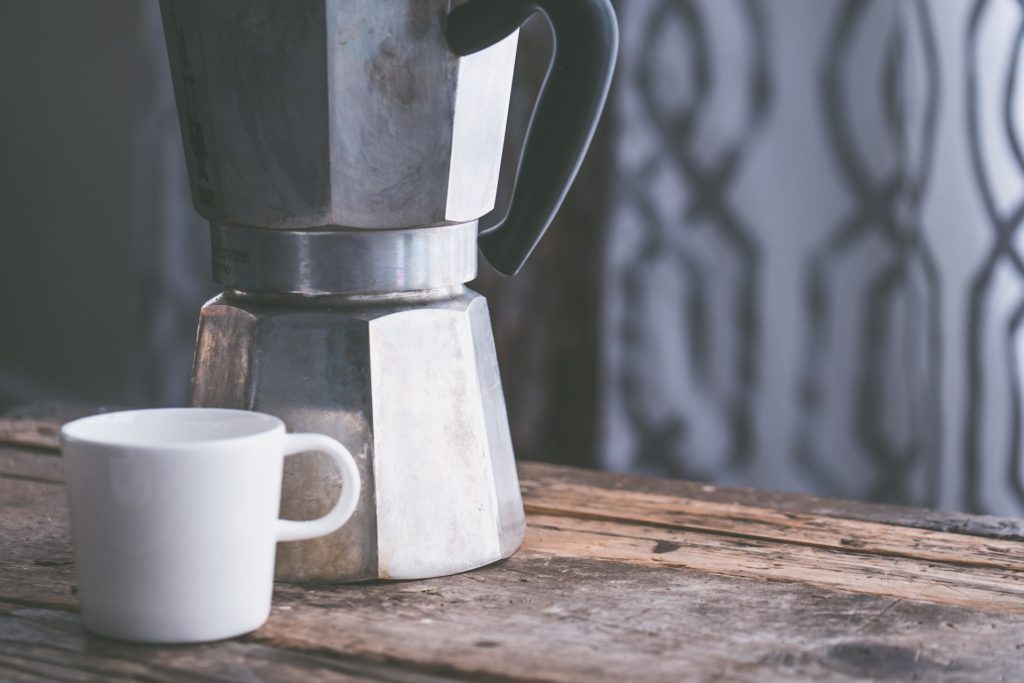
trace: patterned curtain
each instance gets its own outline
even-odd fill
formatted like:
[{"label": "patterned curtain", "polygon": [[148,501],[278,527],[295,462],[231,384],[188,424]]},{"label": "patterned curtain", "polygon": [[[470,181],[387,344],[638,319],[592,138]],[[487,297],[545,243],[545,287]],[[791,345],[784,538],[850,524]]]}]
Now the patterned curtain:
[{"label": "patterned curtain", "polygon": [[1015,514],[1024,512],[1019,364],[1024,297],[1017,227],[1024,216],[1024,164],[1019,137],[1024,121],[1017,81],[1024,22],[1021,3],[1011,0],[866,0],[769,2],[750,0],[630,0],[619,5],[624,44],[615,104],[614,205],[607,229],[603,339],[602,465],[612,468],[867,499]]}]

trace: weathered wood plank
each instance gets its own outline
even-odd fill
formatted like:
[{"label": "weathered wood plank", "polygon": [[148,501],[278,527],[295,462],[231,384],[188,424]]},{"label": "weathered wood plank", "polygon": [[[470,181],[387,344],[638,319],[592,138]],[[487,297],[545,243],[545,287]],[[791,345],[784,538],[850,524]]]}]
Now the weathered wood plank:
[{"label": "weathered wood plank", "polygon": [[597,520],[576,520],[536,515],[530,517],[531,528],[524,549],[527,553],[563,557],[585,557],[657,567],[694,569],[702,572],[765,581],[785,582],[835,590],[980,609],[995,613],[1024,614],[1024,574],[1012,571],[951,566],[942,563],[832,550],[800,545],[786,546],[771,542],[655,527],[629,526]]},{"label": "weathered wood plank", "polygon": [[[1019,541],[1024,541],[1024,520],[989,516],[982,516],[912,507],[872,504],[789,493],[738,487],[719,487],[695,482],[664,480],[525,462],[520,464],[521,484],[526,495],[537,487],[548,487],[560,483],[569,482],[609,491],[628,491],[704,501],[741,505],[785,512],[805,513],[825,517],[835,517],[938,531]],[[60,402],[35,404],[0,417],[0,444],[18,445],[56,451],[59,446],[59,426],[70,419],[108,409]]]},{"label": "weathered wood plank", "polygon": [[859,677],[919,677],[923,680],[967,680],[982,673],[992,680],[1018,670],[1024,618],[840,592],[775,582],[754,582],[687,570],[675,570],[565,557],[536,558],[527,551],[502,567],[436,581],[324,589],[284,587],[277,594],[283,608],[253,639],[282,648],[355,653],[368,657],[412,659],[423,666],[456,661],[460,669],[482,678],[494,676],[512,680],[602,681],[687,679],[752,681],[843,680]]},{"label": "weathered wood plank", "polygon": [[46,484],[63,485],[63,474],[60,457],[57,453],[48,451],[27,452],[13,447],[0,445],[0,478],[27,481]]},{"label": "weathered wood plank", "polygon": [[[857,586],[883,594],[892,594],[892,585],[904,592],[918,589],[915,583],[884,583],[864,580],[869,570],[877,573],[883,570],[905,581],[914,576],[927,580],[940,574],[928,562],[1019,570],[1024,569],[1024,544],[994,538],[982,544],[976,538],[960,534],[916,530],[889,524],[868,523],[733,504],[679,498],[621,490],[615,491],[542,479],[540,484],[523,477],[528,493],[526,504],[532,515],[577,516],[719,534],[742,539],[738,544],[742,559],[749,560],[754,548],[763,548],[748,541],[773,541],[835,549],[868,555],[867,559],[851,564],[843,554],[844,572],[830,571],[829,578],[833,585]],[[0,450],[0,476],[12,469],[20,473],[34,472],[36,476],[49,482],[60,476],[58,459],[34,454]],[[694,537],[704,541],[696,546],[716,554],[704,560],[703,568],[741,576],[744,570],[722,563],[721,547],[736,548],[737,540]],[[681,542],[693,545],[689,539],[663,533],[657,535],[663,551],[656,559],[664,563],[679,554],[664,551]],[[967,594],[988,604],[1002,599],[998,596],[976,594],[973,586],[960,586],[960,578],[953,584],[965,590],[951,593],[958,602]],[[936,581],[927,590],[939,593],[931,599],[948,600],[949,590],[945,583]],[[919,561],[903,564],[895,575],[890,568],[901,564],[876,557],[885,555]],[[807,561],[815,566],[820,562],[835,565],[834,558],[811,553]],[[791,580],[800,580],[801,566],[790,566]],[[955,578],[964,576],[955,569],[945,571]],[[1000,577],[1003,582],[1017,580],[1013,574]],[[979,574],[969,577],[973,582],[983,576]],[[1007,608],[1018,609],[1012,601]],[[32,465],[45,462],[45,468]]]},{"label": "weathered wood plank", "polygon": [[[533,490],[526,498],[531,530],[523,549],[528,552],[692,568],[724,575],[788,581],[836,589],[1015,613],[1024,612],[1024,543],[866,523],[863,532],[851,521],[792,513],[778,514],[758,508],[619,492],[621,501],[599,489],[563,483]],[[11,571],[0,577],[0,597],[24,599],[34,596],[52,607],[68,605],[67,592],[44,595],[33,579],[40,562],[63,568],[67,581],[71,578],[71,556],[67,543],[63,488],[25,481],[0,482],[0,509],[8,519],[18,520],[15,530],[1,529],[0,534],[12,533],[10,556],[32,570],[22,577]],[[30,459],[50,456],[25,454]]]},{"label": "weathered wood plank", "polygon": [[543,480],[528,480],[527,510],[536,514],[611,521],[727,535],[746,539],[777,542],[970,566],[1009,569],[1024,572],[1024,542],[990,538],[983,543],[975,536],[801,512],[786,511],[734,502],[722,502],[631,491],[626,489],[610,490],[585,485]]},{"label": "weathered wood plank", "polygon": [[31,418],[5,419],[0,420],[0,443],[17,446],[45,449],[59,449],[59,425],[54,424],[51,420],[42,420]]},{"label": "weathered wood plank", "polygon": [[[0,653],[20,663],[43,654],[48,661],[72,668],[89,665],[113,679],[133,673],[139,663],[162,674],[150,680],[183,680],[185,672],[207,673],[241,681],[259,667],[282,674],[290,657],[310,657],[320,669],[358,671],[360,667],[414,672],[444,679],[531,681],[713,680],[752,681],[911,679],[934,681],[1017,680],[1024,641],[1024,619],[969,610],[765,582],[752,591],[749,582],[691,571],[668,571],[596,561],[522,556],[505,566],[432,581],[329,587],[278,587],[273,615],[266,626],[243,640],[192,648],[146,648],[102,641],[82,633],[76,615],[32,608],[14,608],[0,618]],[[263,680],[335,680],[324,674],[321,679],[269,675]]]},{"label": "weathered wood plank", "polygon": [[[784,545],[763,544],[761,556],[751,554],[748,540],[731,549],[718,535],[651,527],[647,538],[641,526],[575,518],[532,516],[528,543],[516,557],[502,565],[458,577],[422,582],[330,587],[278,586],[272,622],[245,641],[267,648],[257,653],[235,652],[241,672],[270,667],[290,653],[371,664],[386,672],[396,666],[446,678],[509,680],[678,680],[688,670],[724,680],[850,680],[860,676],[918,675],[925,680],[981,680],[1015,671],[1024,645],[1024,617],[920,601],[925,596],[912,590],[921,577],[885,577],[915,600],[852,594],[845,580],[862,576],[857,565],[844,572],[816,557],[796,563]],[[0,599],[15,598],[19,604],[75,609],[72,575],[60,487],[13,481],[2,484],[3,519],[14,509],[30,530],[21,535],[0,524],[0,547],[5,550],[0,580]],[[111,679],[134,676],[131,665],[152,661],[132,647],[100,642],[77,631],[78,647],[91,658],[98,642],[111,653],[98,670]],[[11,638],[0,622],[0,669],[9,662],[27,672],[40,646]],[[822,590],[801,576],[792,584],[773,572],[808,565],[822,572],[834,590]],[[167,680],[200,666],[217,667],[228,655],[211,650],[199,664],[183,665],[171,649]],[[615,544],[609,545],[604,529],[592,539],[580,524],[614,526]],[[65,626],[78,624],[74,614],[64,616],[43,610]],[[62,666],[77,667],[80,655],[59,655]],[[802,551],[854,557],[858,554],[810,548]],[[743,567],[744,576],[724,576],[733,566]],[[682,545],[679,533],[698,539],[690,546]],[[629,670],[643,661],[643,677]]]},{"label": "weathered wood plank", "polygon": [[73,419],[114,409],[88,404],[59,401],[32,403],[0,415],[0,444],[14,445],[55,450],[59,448],[59,434],[61,425]]},{"label": "weathered wood plank", "polygon": [[265,627],[243,639],[188,648],[142,647],[97,640],[82,632],[78,617],[59,458],[50,453],[0,449],[0,680],[217,680],[378,680],[621,681],[626,680],[833,681],[914,679],[931,681],[1024,680],[1024,545],[1008,533],[970,535],[970,518],[960,533],[915,530],[877,512],[866,514],[828,501],[792,496],[778,511],[764,501],[778,495],[598,474],[533,464],[520,467],[530,527],[523,550],[506,562],[471,573],[427,581],[335,586],[277,585],[273,615]]},{"label": "weathered wood plank", "polygon": [[977,536],[1024,541],[1024,520],[984,515],[976,515],[914,507],[884,505],[741,487],[721,487],[689,481],[657,479],[536,463],[522,463],[521,468],[524,495],[529,495],[535,487],[561,482],[614,491],[622,490],[723,503],[733,503],[782,511],[799,512],[828,517],[837,517]]},{"label": "weathered wood plank", "polygon": [[65,489],[61,486],[0,478],[0,600],[19,604],[51,607],[61,609],[77,609],[77,600],[74,595],[74,578],[65,499]]},{"label": "weathered wood plank", "polygon": [[77,614],[0,603],[0,679],[7,681],[140,681],[154,683],[194,683],[233,681],[297,681],[315,683],[347,683],[355,681],[384,680],[408,683],[434,683],[453,679],[334,654],[329,656],[270,647],[243,639],[186,647],[164,647],[138,646],[93,638],[84,633]]},{"label": "weathered wood plank", "polygon": [[[1024,570],[1024,544],[995,538],[980,545],[978,538],[967,535],[916,529],[895,525],[776,510],[748,505],[641,493],[624,489],[613,490],[554,481],[550,477],[528,478],[535,467],[528,465],[522,469],[528,512],[538,515],[575,516],[722,534],[753,540],[774,541],[906,558],[972,566]],[[0,476],[41,483],[59,483],[63,476],[58,457],[0,447]]]}]

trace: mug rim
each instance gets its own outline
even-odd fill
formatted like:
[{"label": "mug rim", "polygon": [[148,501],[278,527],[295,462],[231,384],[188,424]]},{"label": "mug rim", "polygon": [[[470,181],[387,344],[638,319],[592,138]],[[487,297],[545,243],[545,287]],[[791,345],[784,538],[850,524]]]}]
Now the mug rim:
[{"label": "mug rim", "polygon": [[[280,418],[263,412],[236,409],[195,407],[173,407],[123,410],[96,414],[71,421],[61,426],[60,435],[62,446],[68,444],[85,444],[111,448],[126,448],[149,451],[178,451],[233,446],[248,440],[261,438],[276,433],[286,433],[285,425]],[[222,418],[226,417],[243,418],[249,428],[235,426],[236,432],[212,437],[176,440],[172,438],[164,439],[117,434],[114,429],[98,434],[88,433],[102,425],[131,424],[126,418],[150,416],[168,418],[185,415],[196,417]]]}]

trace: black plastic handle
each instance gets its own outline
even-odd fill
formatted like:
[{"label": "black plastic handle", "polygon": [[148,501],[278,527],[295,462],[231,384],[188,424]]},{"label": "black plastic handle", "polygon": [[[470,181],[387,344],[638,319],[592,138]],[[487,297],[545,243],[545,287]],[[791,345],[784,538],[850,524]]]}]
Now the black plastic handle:
[{"label": "black plastic handle", "polygon": [[451,11],[447,18],[446,34],[450,47],[462,57],[493,45],[515,31],[536,11],[544,12],[552,26],[555,46],[554,55],[530,121],[508,213],[502,221],[479,236],[480,248],[493,267],[506,275],[513,275],[521,268],[543,235],[562,203],[588,149],[606,100],[614,69],[618,45],[618,27],[611,0],[470,0]]}]

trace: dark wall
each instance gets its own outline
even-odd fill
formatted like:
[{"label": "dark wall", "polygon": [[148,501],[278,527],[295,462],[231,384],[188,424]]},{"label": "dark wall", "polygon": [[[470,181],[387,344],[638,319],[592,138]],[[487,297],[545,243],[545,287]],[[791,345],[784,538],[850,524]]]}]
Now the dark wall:
[{"label": "dark wall", "polygon": [[3,222],[0,255],[0,405],[37,398],[87,398],[100,401],[121,401],[130,368],[125,364],[124,343],[136,332],[130,302],[134,285],[130,264],[132,142],[135,90],[138,80],[138,3],[134,0],[105,0],[99,3],[17,1],[0,2],[0,218]]}]

